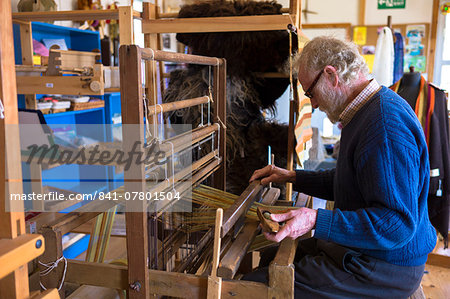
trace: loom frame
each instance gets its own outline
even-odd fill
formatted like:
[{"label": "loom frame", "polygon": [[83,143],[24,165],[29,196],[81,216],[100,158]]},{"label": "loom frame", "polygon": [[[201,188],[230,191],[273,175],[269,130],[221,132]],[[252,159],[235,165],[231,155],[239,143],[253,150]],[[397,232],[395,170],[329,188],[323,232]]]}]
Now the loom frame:
[{"label": "loom frame", "polygon": [[[121,84],[122,110],[122,122],[125,126],[130,124],[139,125],[144,128],[144,95],[142,77],[142,62],[154,60],[159,61],[172,61],[188,63],[193,63],[212,66],[214,72],[213,115],[212,122],[220,126],[220,137],[217,136],[216,141],[219,146],[219,152],[220,162],[206,170],[208,166],[202,170],[197,180],[201,181],[214,172],[213,184],[216,188],[224,190],[225,186],[226,164],[225,165],[226,149],[226,64],[224,59],[204,57],[193,55],[173,53],[144,48],[133,45],[124,45],[119,48],[121,82],[127,82],[127,84]],[[148,244],[148,224],[147,213],[141,212],[131,212],[143,207],[141,203],[126,202],[127,212],[125,212],[127,236],[128,276],[129,284],[127,288],[130,298],[148,298],[150,294],[148,264],[149,251]],[[144,165],[133,165],[124,173],[125,191],[140,192],[146,192]],[[144,138],[144,129],[123,134],[124,152],[130,151],[134,141],[140,141],[141,146],[140,150],[143,150]],[[184,107],[188,104],[195,105],[195,101],[184,102]]]}]

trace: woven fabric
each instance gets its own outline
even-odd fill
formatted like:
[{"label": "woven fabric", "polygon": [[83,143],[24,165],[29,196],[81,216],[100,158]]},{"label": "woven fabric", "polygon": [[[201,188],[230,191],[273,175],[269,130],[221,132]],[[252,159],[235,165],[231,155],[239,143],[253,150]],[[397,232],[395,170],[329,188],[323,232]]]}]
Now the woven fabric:
[{"label": "woven fabric", "polygon": [[402,35],[398,32],[395,32],[394,35],[395,35],[394,52],[394,67],[393,78],[393,82],[397,82],[403,76],[404,54],[404,43]]}]

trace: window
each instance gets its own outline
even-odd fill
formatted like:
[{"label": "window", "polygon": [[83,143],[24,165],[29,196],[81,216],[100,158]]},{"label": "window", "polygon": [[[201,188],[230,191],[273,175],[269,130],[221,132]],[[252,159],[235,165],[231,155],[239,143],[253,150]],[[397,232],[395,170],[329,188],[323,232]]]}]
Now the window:
[{"label": "window", "polygon": [[[450,14],[444,15],[439,12],[437,34],[437,38],[435,62],[433,81],[435,83],[443,89],[450,92]],[[440,6],[446,1],[441,1]],[[450,100],[449,102],[449,111],[450,109]]]}]

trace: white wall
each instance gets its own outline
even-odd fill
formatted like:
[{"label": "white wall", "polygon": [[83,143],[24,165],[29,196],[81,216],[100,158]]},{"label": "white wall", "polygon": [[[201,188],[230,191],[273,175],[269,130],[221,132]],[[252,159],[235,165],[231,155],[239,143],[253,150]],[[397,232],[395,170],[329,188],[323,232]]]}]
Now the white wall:
[{"label": "white wall", "polygon": [[406,0],[405,9],[397,9],[377,10],[377,0],[366,0],[365,21],[365,25],[372,25],[383,24],[387,22],[387,16],[391,14],[393,24],[418,23],[431,23],[432,19],[432,14],[433,0]]},{"label": "white wall", "polygon": [[[432,12],[433,0],[406,0],[405,9],[397,9],[377,10],[377,0],[366,0],[365,15],[365,25],[372,25],[385,24],[387,21],[387,16],[391,14],[393,24],[416,23],[431,23],[432,17]],[[353,25],[358,25],[359,7],[359,0],[308,0],[308,10],[316,12],[319,14],[308,14],[307,20],[302,13],[302,23],[308,24],[321,23],[350,23]],[[285,7],[289,7],[289,0],[279,0],[278,2]],[[305,0],[302,0],[302,9],[305,9]]]}]

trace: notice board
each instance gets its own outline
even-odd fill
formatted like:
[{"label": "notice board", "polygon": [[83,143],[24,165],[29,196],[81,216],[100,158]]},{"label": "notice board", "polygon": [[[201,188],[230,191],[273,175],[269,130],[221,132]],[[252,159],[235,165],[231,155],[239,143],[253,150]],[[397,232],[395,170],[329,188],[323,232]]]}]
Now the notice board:
[{"label": "notice board", "polygon": [[[412,23],[410,24],[398,24],[392,25],[393,32],[399,32],[402,34],[405,46],[405,56],[404,71],[408,71],[409,64],[415,67],[415,71],[426,73],[429,59],[430,27],[430,23]],[[352,29],[352,40],[359,45],[361,54],[363,55],[371,70],[373,63],[374,53],[380,28],[387,26],[385,25],[370,25],[368,26],[354,26]]]}]

